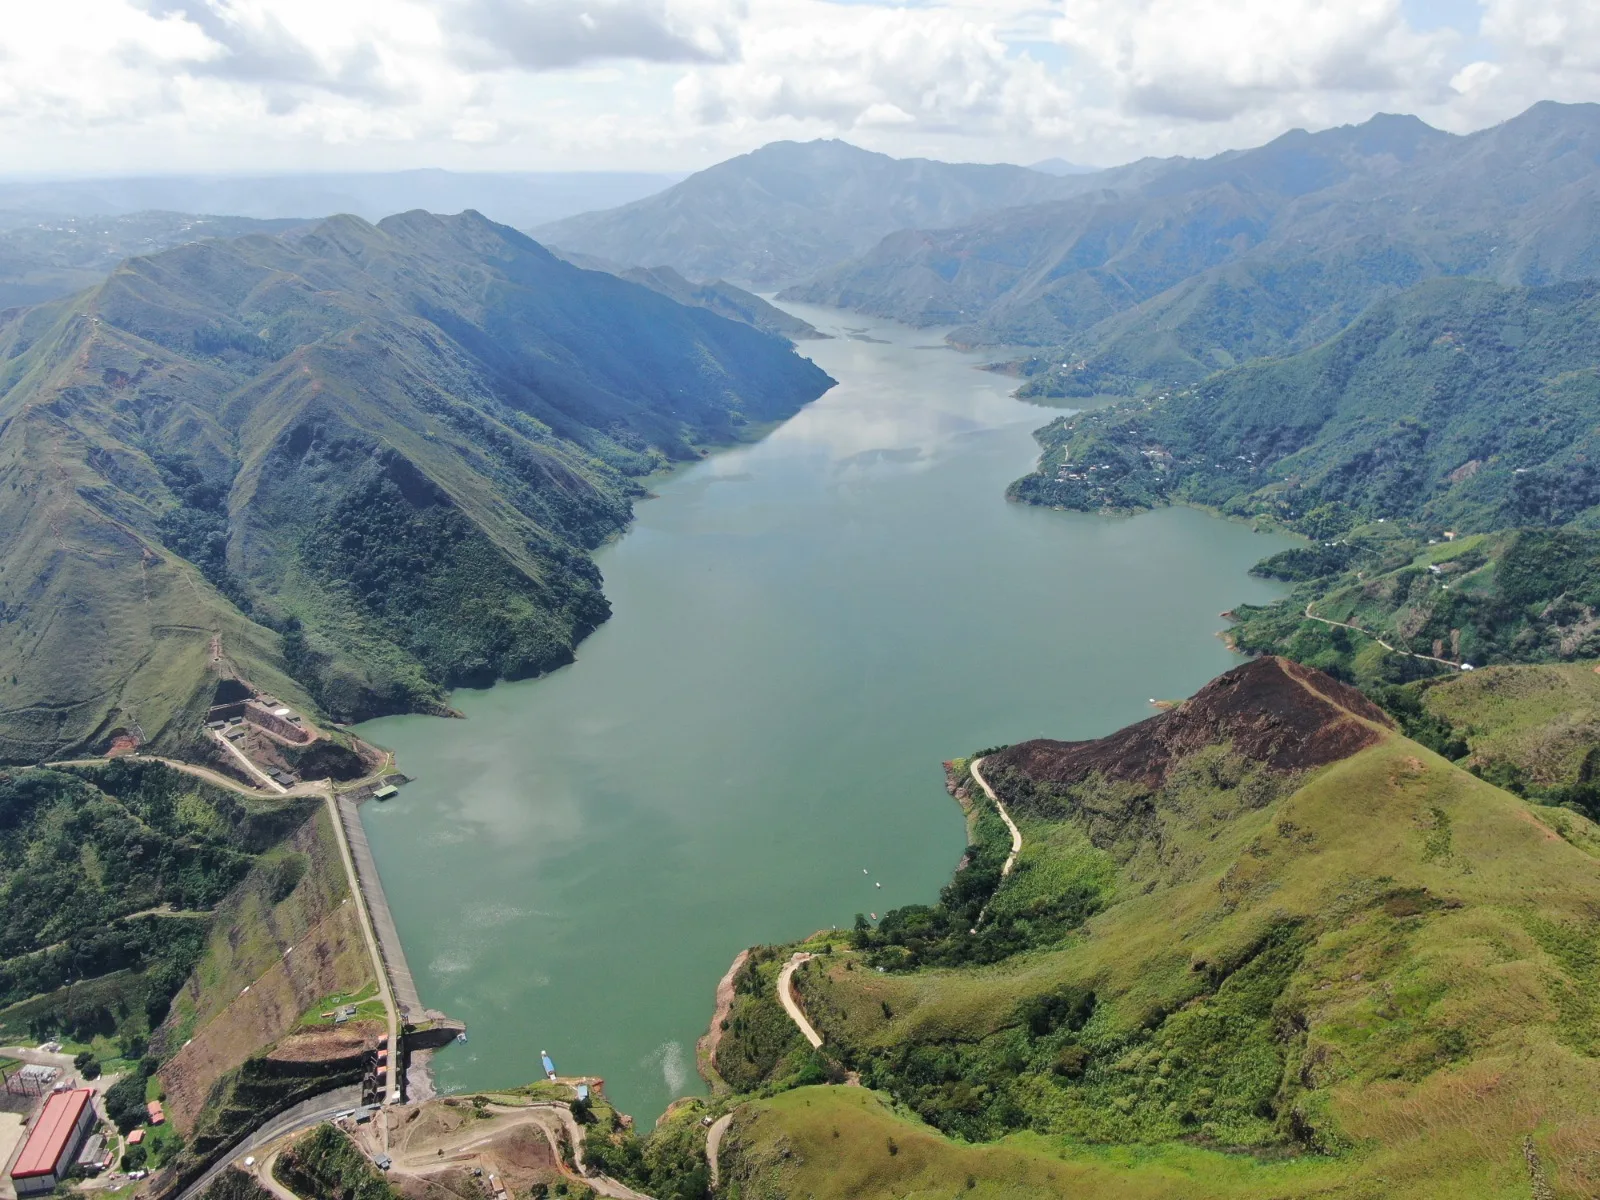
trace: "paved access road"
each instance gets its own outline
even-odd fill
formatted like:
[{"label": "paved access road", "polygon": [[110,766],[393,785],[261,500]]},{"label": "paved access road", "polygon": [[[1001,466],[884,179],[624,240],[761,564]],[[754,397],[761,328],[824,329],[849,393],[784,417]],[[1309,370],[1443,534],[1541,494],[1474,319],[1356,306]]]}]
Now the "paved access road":
[{"label": "paved access road", "polygon": [[196,1200],[217,1176],[241,1157],[280,1138],[320,1123],[339,1113],[361,1105],[361,1088],[357,1085],[334,1090],[309,1099],[277,1116],[247,1136],[229,1150],[203,1175],[179,1194],[178,1200]]}]

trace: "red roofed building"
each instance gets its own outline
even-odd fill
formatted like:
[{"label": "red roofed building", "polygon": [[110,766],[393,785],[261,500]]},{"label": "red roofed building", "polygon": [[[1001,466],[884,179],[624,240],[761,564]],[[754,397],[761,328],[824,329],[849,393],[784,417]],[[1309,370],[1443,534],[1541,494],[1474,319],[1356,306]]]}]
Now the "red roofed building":
[{"label": "red roofed building", "polygon": [[92,1102],[94,1092],[88,1088],[53,1093],[46,1101],[11,1171],[12,1180],[18,1197],[36,1195],[52,1191],[74,1162],[85,1138],[97,1122]]},{"label": "red roofed building", "polygon": [[159,1101],[152,1100],[147,1103],[147,1111],[149,1119],[149,1123],[154,1126],[163,1124],[165,1120],[163,1107]]}]

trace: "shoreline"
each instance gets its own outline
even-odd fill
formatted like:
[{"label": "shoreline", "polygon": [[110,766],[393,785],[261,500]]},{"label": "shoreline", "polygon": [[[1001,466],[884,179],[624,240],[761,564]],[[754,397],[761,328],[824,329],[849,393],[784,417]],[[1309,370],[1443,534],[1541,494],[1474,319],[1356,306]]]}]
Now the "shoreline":
[{"label": "shoreline", "polygon": [[[982,408],[975,410],[986,417],[997,411],[1001,414],[994,419],[994,428],[1008,430],[1008,438],[1013,432],[1019,443],[1013,451],[1008,440],[1004,460],[1005,475],[999,475],[987,469],[991,464],[988,459],[983,460],[986,470],[981,474],[982,488],[987,504],[997,508],[1005,506],[992,504],[1003,495],[1003,482],[1016,467],[1011,464],[1022,465],[1029,460],[1013,458],[1013,454],[1027,454],[1035,463],[1037,459],[1037,447],[1026,442],[1027,420],[1026,411],[1034,406],[1013,396],[1006,396],[1003,406],[997,410],[992,408]],[[716,997],[709,1023],[701,1027],[702,1031],[695,1040],[697,1072],[714,1093],[726,1086],[721,1080],[716,1068],[715,1057],[721,1038],[721,1022],[726,1019],[733,1003],[732,982],[739,970],[748,960],[748,951],[742,951],[722,974],[715,992]],[[807,404],[785,420],[771,423],[761,428],[745,430],[750,436],[735,442],[721,445],[697,459],[691,459],[670,465],[667,469],[641,479],[646,486],[656,483],[680,479],[685,473],[684,468],[691,467],[698,462],[706,462],[722,450],[735,450],[759,443],[769,438],[774,430],[792,420],[794,416],[802,413],[811,405]],[[633,532],[640,528],[638,502],[647,499],[660,499],[662,495],[671,496],[676,492],[676,488],[663,488],[661,495],[653,490],[636,498],[634,511],[630,517],[627,525],[608,540],[607,544],[619,543],[625,534]],[[898,360],[903,357],[890,353],[885,360],[889,365],[882,370],[883,379],[891,384],[902,384],[900,375],[909,372]],[[841,382],[847,387],[852,386],[856,379],[853,374],[835,365],[833,372],[842,377]],[[962,805],[966,809],[964,822],[969,842],[973,813],[969,802]],[[396,729],[392,734],[403,742],[406,735]],[[965,407],[952,403],[952,411],[966,412]],[[976,783],[964,779],[974,794],[977,790]],[[491,684],[486,687],[471,690],[489,692],[495,686]],[[982,369],[979,363],[965,364],[974,370]],[[923,376],[914,373],[908,376],[914,382]],[[490,732],[498,736],[498,728],[491,723]],[[1000,389],[995,389],[996,400],[1005,393]],[[1021,421],[1017,420],[1015,410],[1021,410],[1023,417]],[[357,726],[358,732],[367,737],[364,726]],[[481,1063],[474,1073],[475,1077],[484,1069]],[[1246,582],[1242,569],[1239,574],[1239,582]],[[381,745],[382,741],[368,736],[368,740]],[[877,375],[867,376],[869,382],[876,381]],[[574,666],[582,651],[572,662],[564,665]],[[1027,539],[1022,537],[1021,542],[1027,545],[1033,544]],[[990,483],[991,476],[998,482],[1000,487]],[[1236,517],[1230,523],[1237,525],[1241,524]],[[1215,511],[1208,511],[1206,515],[1216,516]],[[966,467],[960,467],[964,473],[970,473]],[[552,671],[543,673],[553,676],[557,673]],[[451,742],[457,740],[455,735],[450,735]],[[450,1070],[454,1072],[455,1064],[450,1063]],[[1262,551],[1256,551],[1254,557],[1259,557]],[[1141,691],[1138,696],[1142,699],[1145,693]],[[947,871],[941,878],[948,878]],[[958,804],[963,797],[957,796]],[[871,398],[872,393],[863,393]],[[698,1009],[703,1015],[705,1010]],[[401,851],[402,861],[405,855]],[[653,1087],[659,1088],[658,1082]]]},{"label": "shoreline", "polygon": [[711,1089],[714,1097],[721,1090],[731,1090],[715,1068],[715,1055],[723,1033],[723,1024],[727,1019],[732,1007],[735,977],[748,960],[750,948],[745,948],[738,953],[716,986],[714,1010],[707,1031],[696,1041],[696,1059],[697,1069],[702,1079]]}]

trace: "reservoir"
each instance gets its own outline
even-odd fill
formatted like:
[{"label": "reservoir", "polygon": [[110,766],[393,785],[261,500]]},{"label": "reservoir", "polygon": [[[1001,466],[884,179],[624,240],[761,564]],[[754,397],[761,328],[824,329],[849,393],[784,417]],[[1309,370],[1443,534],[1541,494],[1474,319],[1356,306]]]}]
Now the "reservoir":
[{"label": "reservoir", "polygon": [[939,336],[826,309],[792,308],[836,338],[801,345],[840,384],[758,443],[714,455],[660,483],[626,535],[597,554],[615,616],[580,647],[576,663],[546,678],[454,694],[465,721],[410,716],[368,722],[361,734],[396,751],[412,782],[392,801],[363,805],[362,816],[423,1001],[467,1022],[471,1040],[435,1057],[440,1090],[474,1089],[542,1079],[541,1049],[562,1073],[602,1075],[611,1099],[646,1128],[674,1096],[700,1090],[693,1049],[712,1012],[715,985],[738,950],[935,898],[963,853],[962,814],[943,789],[942,759],[1032,737],[1092,738],[1153,714],[1150,698],[1181,698],[1238,661],[1216,636],[1224,608],[1282,594],[1246,569],[1290,542],[1185,508],[1119,520],[1009,505],[1003,489],[1037,460],[1031,432],[1054,414],[1009,398],[1016,381],[974,369],[981,360],[940,346]]}]

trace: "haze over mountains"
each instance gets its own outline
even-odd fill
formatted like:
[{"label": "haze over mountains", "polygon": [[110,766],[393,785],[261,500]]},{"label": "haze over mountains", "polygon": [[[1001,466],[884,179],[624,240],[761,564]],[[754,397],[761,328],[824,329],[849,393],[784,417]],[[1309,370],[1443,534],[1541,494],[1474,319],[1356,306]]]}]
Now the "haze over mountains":
[{"label": "haze over mountains", "polygon": [[445,219],[415,211],[372,225],[346,215],[294,236],[205,241],[126,262],[99,288],[69,300],[5,314],[0,326],[0,648],[0,760],[36,760],[68,747],[97,746],[115,729],[160,746],[184,746],[197,735],[214,632],[223,654],[250,678],[347,720],[386,710],[443,710],[443,688],[535,673],[571,659],[572,645],[608,614],[588,551],[626,523],[637,477],[755,423],[789,415],[832,382],[782,340],[606,274],[576,269],[512,230],[472,213]]},{"label": "haze over mountains", "polygon": [[1152,159],[1089,174],[1066,174],[1072,165],[1047,161],[1035,169],[893,160],[837,142],[777,143],[694,175],[657,196],[539,227],[534,234],[556,246],[624,264],[671,267],[691,278],[723,277],[804,302],[834,305],[923,326],[952,325],[958,344],[1063,347],[1072,372],[1034,385],[1041,394],[1119,393],[1147,382],[1182,383],[1250,358],[1291,353],[1330,338],[1376,300],[1437,276],[1464,275],[1519,285],[1541,285],[1600,273],[1600,106],[1542,103],[1509,122],[1465,137],[1444,133],[1413,117],[1380,115],[1361,125],[1283,135],[1265,146],[1204,159]]},{"label": "haze over mountains", "polygon": [[264,220],[242,217],[213,217],[159,210],[120,215],[79,217],[68,215],[0,211],[0,309],[37,303],[91,287],[102,281],[119,262],[132,255],[153,253],[182,243],[209,238],[280,232],[303,223],[292,219]]},{"label": "haze over mountains", "polygon": [[179,174],[56,180],[0,180],[0,211],[109,217],[151,210],[222,214],[261,219],[294,218],[311,219],[347,212],[373,222],[392,214],[420,208],[436,212],[457,212],[471,207],[506,225],[526,227],[588,210],[618,205],[655,193],[681,177],[675,174],[617,171],[527,172],[458,172],[434,169],[407,171],[204,176]]},{"label": "haze over mountains", "polygon": [[597,256],[627,265],[670,266],[693,279],[722,278],[763,290],[795,282],[867,249],[895,230],[955,225],[999,208],[1070,195],[1083,187],[1082,178],[1062,178],[1011,165],[952,164],[923,159],[896,159],[837,141],[777,142],[704,170],[659,194],[613,210],[577,216],[532,229],[533,237],[563,249]]},{"label": "haze over mountains", "polygon": [[1148,165],[1145,179],[1128,179],[1127,169],[1086,178],[1103,186],[1070,199],[985,216],[956,229],[907,231],[889,237],[867,254],[785,294],[795,299],[833,304],[923,325],[955,324],[954,341],[971,344],[1061,345],[1169,380],[1197,376],[1238,359],[1303,347],[1334,333],[1376,297],[1439,275],[1473,275],[1523,285],[1590,276],[1600,269],[1600,106],[1545,103],[1502,125],[1465,137],[1442,133],[1411,117],[1379,116],[1360,126],[1286,134],[1263,147],[1202,161],[1176,160]]}]

